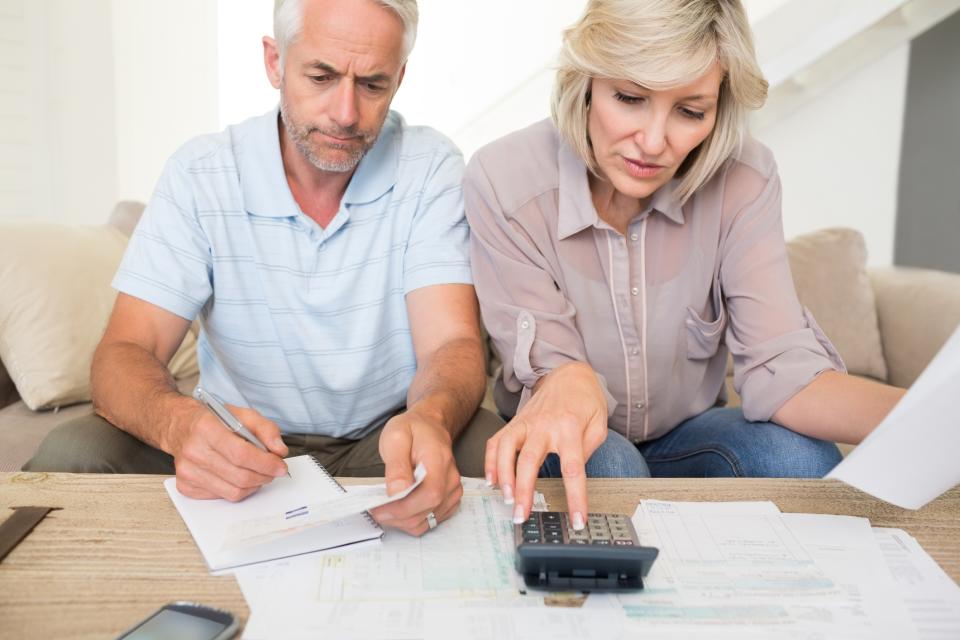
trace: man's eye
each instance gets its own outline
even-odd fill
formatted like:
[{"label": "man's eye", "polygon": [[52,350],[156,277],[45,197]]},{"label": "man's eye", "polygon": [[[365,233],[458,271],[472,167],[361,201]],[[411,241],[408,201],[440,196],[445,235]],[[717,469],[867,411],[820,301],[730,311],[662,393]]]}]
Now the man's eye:
[{"label": "man's eye", "polygon": [[364,86],[366,86],[367,90],[372,91],[370,92],[377,93],[382,91],[386,89],[383,85],[372,83],[368,83]]},{"label": "man's eye", "polygon": [[313,76],[309,76],[314,83],[321,84],[325,82],[329,81],[330,77],[329,75],[315,75]]}]

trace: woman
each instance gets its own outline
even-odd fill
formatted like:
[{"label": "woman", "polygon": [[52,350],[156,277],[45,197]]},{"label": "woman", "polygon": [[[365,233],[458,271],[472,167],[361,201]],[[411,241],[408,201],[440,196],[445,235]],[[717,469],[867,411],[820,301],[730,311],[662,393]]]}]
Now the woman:
[{"label": "woman", "polygon": [[[797,299],[787,261],[780,213],[780,184],[771,152],[745,135],[746,113],[763,105],[768,87],[757,64],[745,12],[737,0],[591,0],[579,22],[566,32],[550,119],[504,137],[476,153],[467,170],[463,194],[471,227],[474,276],[484,320],[504,363],[496,395],[500,411],[515,418],[486,445],[487,483],[500,485],[508,504],[516,497],[515,521],[528,517],[536,476],[563,477],[572,521],[579,529],[587,512],[585,476],[754,476],[821,477],[841,459],[833,441],[858,443],[896,403],[904,391],[848,376],[835,349]],[[742,397],[742,409],[722,409],[727,350],[733,353],[735,386]]]}]

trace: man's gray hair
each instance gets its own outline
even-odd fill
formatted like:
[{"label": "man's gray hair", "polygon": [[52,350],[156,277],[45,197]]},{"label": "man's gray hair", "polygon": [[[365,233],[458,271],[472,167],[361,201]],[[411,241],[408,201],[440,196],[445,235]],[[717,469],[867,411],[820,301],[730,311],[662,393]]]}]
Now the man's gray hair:
[{"label": "man's gray hair", "polygon": [[[297,39],[302,31],[303,14],[302,0],[275,0],[274,17],[274,37],[280,54],[281,66],[285,56],[286,47]],[[409,56],[415,43],[419,16],[417,0],[372,0],[395,12],[400,18],[404,26],[403,58],[404,63]]]}]

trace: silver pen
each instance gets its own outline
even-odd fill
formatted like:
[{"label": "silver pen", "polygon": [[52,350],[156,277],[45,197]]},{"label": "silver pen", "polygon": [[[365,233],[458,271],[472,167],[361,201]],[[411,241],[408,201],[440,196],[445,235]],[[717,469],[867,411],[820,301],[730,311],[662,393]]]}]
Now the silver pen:
[{"label": "silver pen", "polygon": [[248,430],[224,405],[211,394],[207,392],[202,388],[198,386],[194,392],[194,398],[201,402],[207,408],[228,428],[234,433],[243,438],[264,452],[268,452],[268,450],[253,433]]}]

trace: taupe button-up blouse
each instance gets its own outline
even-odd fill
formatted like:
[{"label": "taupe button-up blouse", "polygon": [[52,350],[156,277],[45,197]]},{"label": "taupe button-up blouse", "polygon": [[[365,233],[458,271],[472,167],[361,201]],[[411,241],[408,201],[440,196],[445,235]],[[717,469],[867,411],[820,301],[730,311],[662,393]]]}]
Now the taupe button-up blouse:
[{"label": "taupe button-up blouse", "polygon": [[781,188],[773,157],[767,148],[750,139],[681,209],[671,198],[675,180],[658,190],[623,235],[599,218],[591,199],[585,164],[562,140],[551,121],[545,120],[494,142],[475,153],[465,173],[464,191],[466,214],[472,230],[471,250],[473,271],[484,322],[503,361],[502,386],[525,402],[537,381],[560,364],[587,361],[601,377],[610,410],[608,425],[636,443],[659,437],[683,421],[723,401],[727,350],[733,353],[735,385],[748,420],[766,421],[791,397],[825,369],[845,370],[839,355],[796,296],[787,259],[781,221]]}]

